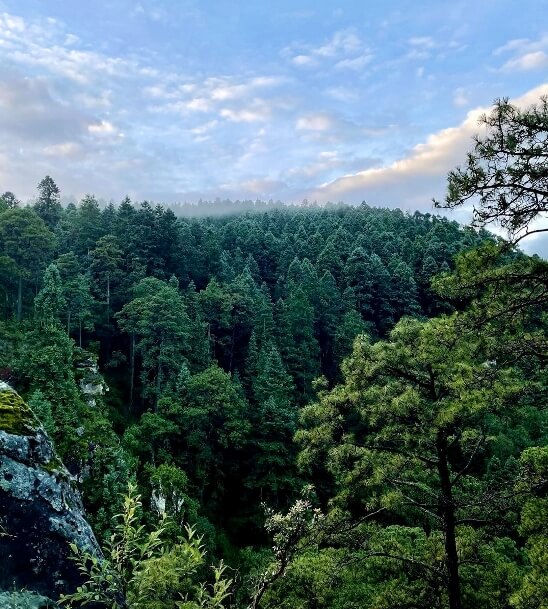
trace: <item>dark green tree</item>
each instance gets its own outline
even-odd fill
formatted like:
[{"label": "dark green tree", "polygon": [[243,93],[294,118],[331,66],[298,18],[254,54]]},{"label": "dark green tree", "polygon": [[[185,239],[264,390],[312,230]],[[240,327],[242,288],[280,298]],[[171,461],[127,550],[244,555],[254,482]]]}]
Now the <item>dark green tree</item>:
[{"label": "dark green tree", "polygon": [[9,209],[13,209],[19,207],[20,202],[17,198],[14,193],[10,191],[7,191],[0,195],[0,213]]},{"label": "dark green tree", "polygon": [[6,269],[10,278],[14,280],[16,287],[16,314],[17,320],[21,320],[23,307],[23,281],[31,279],[37,280],[41,275],[54,246],[54,236],[41,219],[29,209],[21,209],[15,208],[0,214],[0,249],[1,261]]},{"label": "dark green tree", "polygon": [[140,281],[134,288],[134,298],[124,306],[117,317],[121,330],[137,336],[136,351],[141,355],[142,367],[141,377],[144,397],[150,397],[156,406],[164,390],[175,383],[175,379],[188,351],[189,328],[190,324],[183,299],[178,289],[177,283],[167,283],[155,278],[149,277]]},{"label": "dark green tree", "polygon": [[524,109],[509,103],[507,98],[497,99],[491,112],[481,117],[480,123],[485,129],[484,134],[475,136],[473,151],[467,155],[466,164],[450,172],[448,178],[448,190],[445,202],[436,202],[437,207],[455,208],[473,200],[474,223],[479,227],[493,223],[498,224],[508,230],[510,239],[514,244],[529,234],[547,231],[542,227],[531,227],[532,221],[548,210],[548,176],[546,170],[546,161],[548,157],[548,97],[543,96],[538,103]]},{"label": "dark green tree", "polygon": [[37,186],[38,195],[34,205],[34,210],[36,213],[50,229],[55,228],[61,218],[62,208],[60,201],[60,191],[54,180],[49,176],[45,176]]},{"label": "dark green tree", "polygon": [[[338,492],[332,504],[360,522],[370,519],[379,523],[381,528],[366,527],[363,550],[411,564],[423,563],[423,578],[432,577],[432,595],[439,586],[444,586],[449,609],[460,609],[463,605],[463,588],[473,587],[473,581],[463,581],[466,561],[481,561],[481,540],[488,539],[488,526],[511,521],[516,499],[511,487],[517,476],[515,455],[506,454],[506,462],[486,468],[484,464],[490,453],[489,438],[495,423],[504,425],[527,383],[518,371],[489,360],[489,350],[496,345],[496,338],[465,331],[458,318],[440,318],[425,323],[409,319],[399,321],[387,340],[371,344],[364,336],[357,340],[353,355],[344,364],[345,384],[320,395],[320,401],[305,408],[302,419],[307,428],[297,434],[304,449],[300,462],[312,465],[322,458],[337,482]],[[408,554],[397,540],[398,530],[384,530],[381,523],[394,520],[405,527],[418,527],[443,547],[441,564],[430,563],[417,555],[412,545]]]},{"label": "dark green tree", "polygon": [[58,267],[54,264],[50,264],[47,268],[44,275],[43,285],[35,299],[35,316],[39,325],[44,326],[59,323],[66,303],[63,293],[62,283]]}]

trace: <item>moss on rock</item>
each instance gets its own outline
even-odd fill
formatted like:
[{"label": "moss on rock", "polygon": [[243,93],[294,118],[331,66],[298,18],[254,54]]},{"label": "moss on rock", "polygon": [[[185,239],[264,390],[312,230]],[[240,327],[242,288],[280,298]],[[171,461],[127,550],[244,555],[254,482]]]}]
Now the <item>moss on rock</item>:
[{"label": "moss on rock", "polygon": [[[2,591],[27,590],[41,601],[41,596],[56,600],[62,594],[73,591],[83,583],[82,575],[71,558],[70,543],[97,557],[101,558],[101,552],[94,535],[86,519],[80,495],[69,473],[56,455],[49,437],[32,410],[17,393],[0,381],[0,556],[5,557],[0,563],[0,607],[19,607],[12,598],[2,598]],[[49,605],[28,605],[38,609]]]},{"label": "moss on rock", "polygon": [[34,434],[37,428],[40,427],[40,423],[32,411],[18,394],[9,389],[0,390],[0,430],[10,434],[19,435],[29,435]]}]

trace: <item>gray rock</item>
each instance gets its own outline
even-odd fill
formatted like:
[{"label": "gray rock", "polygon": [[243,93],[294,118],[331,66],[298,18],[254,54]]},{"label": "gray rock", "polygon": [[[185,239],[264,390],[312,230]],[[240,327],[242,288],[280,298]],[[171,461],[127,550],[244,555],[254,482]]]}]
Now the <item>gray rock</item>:
[{"label": "gray rock", "polygon": [[26,591],[22,592],[8,592],[0,593],[0,607],[3,609],[54,609],[59,606],[49,599],[40,595]]},{"label": "gray rock", "polygon": [[[56,455],[50,440],[33,413],[18,394],[4,384],[0,386],[0,558],[0,591],[26,590],[56,601],[62,593],[72,592],[83,582],[76,566],[70,557],[69,543],[73,543],[90,553],[100,557],[101,552],[95,537],[86,519],[81,499],[69,473]],[[48,606],[35,595],[35,607]],[[13,597],[22,603],[26,599]],[[2,602],[1,607],[11,607]]]}]

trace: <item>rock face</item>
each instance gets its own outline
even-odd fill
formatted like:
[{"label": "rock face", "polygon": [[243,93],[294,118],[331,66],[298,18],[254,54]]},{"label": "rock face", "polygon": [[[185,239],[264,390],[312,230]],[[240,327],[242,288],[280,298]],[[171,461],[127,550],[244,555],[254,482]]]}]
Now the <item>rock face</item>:
[{"label": "rock face", "polygon": [[4,383],[0,384],[0,590],[29,590],[57,601],[61,593],[71,592],[82,582],[76,567],[70,558],[70,542],[98,556],[102,555],[95,537],[85,518],[81,499],[68,472],[54,452],[51,441],[32,412],[19,395]]}]

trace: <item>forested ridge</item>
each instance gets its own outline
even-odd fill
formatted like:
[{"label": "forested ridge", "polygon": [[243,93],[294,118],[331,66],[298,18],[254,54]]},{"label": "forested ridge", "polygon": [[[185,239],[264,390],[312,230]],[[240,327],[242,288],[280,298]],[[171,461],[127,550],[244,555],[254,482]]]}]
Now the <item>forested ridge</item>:
[{"label": "forested ridge", "polygon": [[[464,227],[441,216],[369,207],[256,205],[254,210],[232,215],[193,217],[144,201],[102,205],[88,194],[77,205],[61,206],[59,188],[49,175],[40,182],[34,204],[24,207],[10,191],[0,197],[0,377],[16,387],[43,423],[81,491],[90,522],[103,543],[142,525],[166,539],[152,573],[142,568],[140,587],[123,589],[132,607],[226,607],[349,608],[353,607],[546,608],[546,387],[545,368],[546,262],[518,252],[516,234],[546,209],[546,177],[535,185],[537,207],[516,208],[516,171],[510,183],[514,198],[488,199],[490,217],[480,218],[476,228]],[[473,193],[484,197],[490,181],[473,185],[482,168],[484,180],[500,153],[506,166],[520,158],[517,135],[500,129],[478,144],[468,166],[450,174],[447,207],[460,204]],[[119,558],[115,551],[100,572],[71,601],[75,606],[100,589],[109,603],[116,595],[109,570]],[[501,240],[482,228],[497,216],[497,203],[507,217],[514,212],[514,242]],[[509,132],[523,117],[503,100],[493,110]],[[547,143],[542,137],[529,149],[528,172]],[[160,546],[152,544],[142,555],[151,560]],[[115,573],[134,582],[124,563]],[[203,566],[224,560],[213,574]],[[116,515],[132,513],[120,524]]]}]

